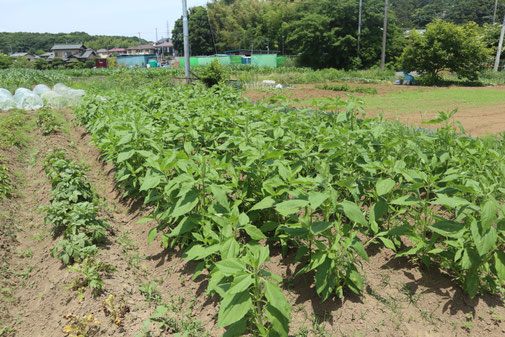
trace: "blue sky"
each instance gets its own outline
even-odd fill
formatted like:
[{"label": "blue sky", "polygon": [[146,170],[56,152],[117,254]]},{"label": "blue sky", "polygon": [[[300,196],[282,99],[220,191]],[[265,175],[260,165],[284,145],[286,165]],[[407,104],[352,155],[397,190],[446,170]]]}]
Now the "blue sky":
[{"label": "blue sky", "polygon": [[[112,0],[86,0],[82,1],[70,0],[63,1],[59,0],[0,0],[0,31],[7,32],[48,32],[53,33],[79,31],[83,31],[93,35],[113,35],[138,36],[139,31],[142,38],[149,40],[155,40],[155,29],[158,28],[158,38],[166,37],[167,25],[167,19],[171,30],[173,29],[174,21],[182,15],[182,0],[147,1],[131,0],[116,1]],[[206,4],[208,0],[187,0],[188,8],[195,6]]]}]

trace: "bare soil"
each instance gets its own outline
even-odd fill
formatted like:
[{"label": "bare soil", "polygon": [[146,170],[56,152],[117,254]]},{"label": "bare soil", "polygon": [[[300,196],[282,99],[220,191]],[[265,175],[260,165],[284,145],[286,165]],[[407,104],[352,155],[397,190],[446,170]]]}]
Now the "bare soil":
[{"label": "bare soil", "polygon": [[[203,275],[191,281],[195,263],[186,263],[179,250],[163,250],[156,239],[151,245],[147,245],[147,234],[153,223],[136,223],[143,216],[149,214],[141,202],[125,201],[115,184],[113,168],[104,162],[83,128],[71,125],[69,134],[62,132],[55,135],[43,136],[38,129],[32,133],[32,141],[24,156],[18,156],[18,149],[10,153],[8,164],[21,173],[16,181],[20,196],[0,203],[0,229],[7,228],[16,234],[16,240],[11,240],[7,230],[0,231],[0,258],[7,262],[8,272],[3,267],[0,281],[3,295],[0,305],[0,322],[8,322],[9,329],[3,333],[7,336],[67,336],[61,330],[67,323],[66,314],[85,316],[93,313],[100,322],[94,336],[135,336],[142,332],[142,322],[150,316],[159,302],[170,303],[172,311],[179,321],[200,322],[205,331],[199,335],[221,336],[224,330],[217,327],[217,302],[205,294],[207,282]],[[505,336],[505,310],[503,298],[497,295],[486,295],[470,300],[462,292],[455,282],[435,268],[427,269],[405,259],[393,259],[393,253],[386,249],[369,248],[370,263],[363,262],[363,274],[366,280],[364,293],[361,297],[347,292],[342,300],[333,298],[322,303],[317,295],[310,274],[295,278],[294,251],[284,258],[272,247],[274,255],[267,267],[285,278],[285,294],[293,306],[291,330],[293,336]],[[116,268],[104,280],[104,293],[95,297],[86,289],[83,298],[69,287],[76,275],[63,267],[60,261],[50,256],[50,249],[56,242],[50,234],[50,224],[44,224],[44,211],[38,207],[50,205],[50,187],[41,165],[44,156],[50,149],[65,149],[71,158],[85,163],[89,166],[88,178],[101,197],[103,216],[113,228],[108,243],[101,247],[100,259]],[[122,298],[130,310],[123,319],[123,327],[116,326],[103,312],[103,302],[111,293],[118,299]],[[161,300],[144,296],[139,288],[150,281],[156,284]],[[177,330],[168,330],[162,336],[173,336]],[[63,114],[68,122],[71,118],[70,111]]]},{"label": "bare soil", "polygon": [[[462,106],[458,107],[457,120],[462,123],[468,135],[475,136],[481,136],[489,134],[498,134],[505,131],[505,101],[484,107]],[[380,108],[367,108],[365,105],[367,116],[372,117],[382,114],[383,118],[414,126],[429,128],[436,128],[436,126],[430,126],[421,123],[434,118],[439,114],[436,110],[429,113],[398,113]],[[282,94],[293,100],[308,100],[339,97],[345,99],[348,93],[328,90],[324,90],[316,88],[316,84],[302,84],[295,87],[284,90]],[[400,92],[433,89],[432,87],[410,86],[400,86],[389,84],[359,84],[345,83],[352,86],[372,87],[378,89],[378,95],[383,95],[392,92]],[[245,91],[244,96],[252,102],[265,101],[276,93],[265,90],[252,90]],[[465,89],[483,91],[490,90],[503,89],[503,93],[505,98],[505,86],[499,86],[497,87],[475,87]],[[309,107],[313,104],[306,102],[295,103],[293,104],[299,107]],[[353,93],[353,95],[359,97],[368,94]]]}]

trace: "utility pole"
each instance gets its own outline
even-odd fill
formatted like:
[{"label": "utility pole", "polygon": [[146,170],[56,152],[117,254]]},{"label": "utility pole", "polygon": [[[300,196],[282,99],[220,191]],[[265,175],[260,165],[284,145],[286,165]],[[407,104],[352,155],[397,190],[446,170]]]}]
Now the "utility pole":
[{"label": "utility pole", "polygon": [[168,19],[166,23],[167,33],[167,37],[169,40],[170,36],[169,27],[169,23]]},{"label": "utility pole", "polygon": [[141,38],[141,32],[138,32],[139,37],[139,41]]},{"label": "utility pole", "polygon": [[385,66],[386,50],[387,29],[388,7],[389,1],[385,0],[385,10],[384,17],[383,36],[382,48],[381,59],[381,70],[384,70]]},{"label": "utility pole", "polygon": [[283,34],[282,39],[282,55],[284,55],[284,41],[285,37]]},{"label": "utility pole", "polygon": [[159,42],[158,41],[158,31],[156,27],[155,29],[155,36],[156,38],[155,43]]},{"label": "utility pole", "polygon": [[187,10],[187,2],[186,0],[182,0],[183,12],[183,26],[184,44],[184,48],[185,70],[185,75],[187,83],[188,84],[192,83],[191,82],[190,71],[190,57],[189,52],[190,54],[189,37],[188,19]]},{"label": "utility pole", "polygon": [[357,52],[359,58],[360,48],[360,40],[361,34],[362,16],[362,0],[360,0],[359,3],[359,9],[358,24],[358,28],[357,47]]},{"label": "utility pole", "polygon": [[505,17],[504,15],[504,20],[502,26],[501,34],[500,37],[499,44],[495,61],[494,70],[494,72],[497,72],[499,67],[499,64],[501,56],[501,52],[503,47],[503,43],[505,32]]},{"label": "utility pole", "polygon": [[496,22],[496,17],[498,4],[498,0],[495,0],[494,12],[493,16],[493,20],[492,24],[494,25]]}]

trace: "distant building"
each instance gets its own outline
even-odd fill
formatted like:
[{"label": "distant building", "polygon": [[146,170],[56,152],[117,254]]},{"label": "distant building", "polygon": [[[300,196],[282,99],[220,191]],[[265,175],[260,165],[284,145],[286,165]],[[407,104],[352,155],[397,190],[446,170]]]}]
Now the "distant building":
[{"label": "distant building", "polygon": [[108,51],[108,55],[115,56],[121,55],[125,55],[127,52],[128,51],[124,48],[116,48],[112,49],[109,49]]},{"label": "distant building", "polygon": [[49,52],[47,53],[46,53],[39,55],[39,58],[42,58],[48,61],[52,61],[54,57],[54,52]]},{"label": "distant building", "polygon": [[73,55],[81,55],[85,52],[87,48],[82,44],[55,44],[51,49],[54,53],[54,57],[57,58],[67,58]]},{"label": "distant building", "polygon": [[[79,61],[84,62],[95,59],[97,55],[95,51],[91,48],[87,48],[82,44],[55,44],[51,49],[55,55],[51,58],[60,58],[66,62],[75,61]],[[47,60],[50,60],[50,56],[48,56]]]},{"label": "distant building", "polygon": [[157,43],[155,46],[156,50],[156,54],[157,54],[161,56],[174,56],[174,47],[172,42],[168,41],[167,42]]},{"label": "distant building", "polygon": [[14,61],[17,61],[18,57],[25,57],[30,61],[32,61],[38,58],[39,57],[28,53],[12,53],[14,54],[10,54],[10,57],[14,59]]},{"label": "distant building", "polygon": [[99,55],[101,57],[107,57],[109,55],[109,51],[106,49],[100,49],[96,51],[97,55]]},{"label": "distant building", "polygon": [[152,44],[146,44],[148,45],[143,45],[135,46],[127,48],[127,55],[151,55],[156,54],[156,47]]}]

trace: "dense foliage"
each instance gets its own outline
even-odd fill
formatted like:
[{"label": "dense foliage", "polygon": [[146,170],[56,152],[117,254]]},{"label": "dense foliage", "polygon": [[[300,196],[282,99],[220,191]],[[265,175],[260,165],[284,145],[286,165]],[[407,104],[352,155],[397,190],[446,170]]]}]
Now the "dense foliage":
[{"label": "dense foliage", "polygon": [[483,65],[491,56],[480,33],[478,26],[474,22],[461,26],[438,20],[427,26],[427,31],[422,35],[413,31],[408,45],[405,49],[399,62],[402,68],[408,72],[417,71],[422,74],[425,74],[435,81],[440,79],[440,72],[445,71],[450,71],[457,74],[460,78],[466,78],[470,80],[477,80],[479,74],[483,69]]},{"label": "dense foliage", "polygon": [[449,121],[453,114],[442,114],[432,123],[444,123],[436,133],[426,133],[377,119],[358,119],[357,115],[364,111],[354,102],[346,103],[336,99],[325,106],[331,113],[295,110],[283,105],[272,107],[247,104],[228,88],[175,87],[171,89],[143,89],[133,94],[115,93],[106,100],[90,97],[76,110],[77,117],[88,129],[105,158],[116,166],[116,178],[128,197],[142,198],[153,210],[152,216],[144,220],[156,222],[148,235],[148,243],[160,236],[163,247],[182,246],[188,259],[200,261],[195,271],[195,277],[204,271],[209,278],[208,292],[222,297],[218,319],[219,327],[229,326],[228,335],[241,335],[246,329],[258,331],[260,335],[288,335],[290,309],[280,288],[280,277],[271,273],[265,264],[270,254],[296,252],[297,274],[313,274],[316,291],[325,300],[333,296],[343,297],[345,288],[360,295],[365,285],[359,268],[368,258],[367,248],[372,244],[395,251],[397,257],[407,257],[431,267],[443,269],[459,281],[466,293],[473,297],[482,291],[501,292],[505,281],[505,210],[502,202],[505,198],[505,151],[503,139],[476,139],[458,136]]},{"label": "dense foliage", "polygon": [[33,54],[42,54],[50,51],[54,44],[77,43],[84,43],[88,48],[92,48],[96,50],[103,48],[110,49],[120,47],[124,48],[136,45],[148,43],[146,40],[135,37],[95,35],[90,35],[84,32],[60,33],[55,34],[51,33],[7,32],[0,32],[0,53],[9,54],[19,52],[27,52]]},{"label": "dense foliage", "polygon": [[[253,0],[217,0],[204,7],[195,7],[190,10],[189,18],[191,51],[191,55],[208,55],[236,49],[247,49],[276,50],[282,54],[298,55],[298,64],[315,68],[333,67],[338,69],[361,68],[368,68],[379,63],[380,58],[384,9],[384,0],[363,0],[363,7],[361,39],[359,55],[357,38],[359,9],[358,1],[350,0],[337,1],[333,0],[318,0],[292,1],[272,0],[267,1]],[[473,20],[480,25],[491,23],[494,10],[494,0],[463,0],[456,3],[444,0],[400,0],[391,2],[389,13],[388,27],[387,62],[393,62],[400,56],[405,44],[404,33],[406,29],[423,28],[431,22],[438,19],[459,24],[465,24]],[[172,34],[176,49],[182,51],[183,42],[182,27],[182,19],[178,19]],[[498,23],[504,13],[501,5],[497,14]]]}]

